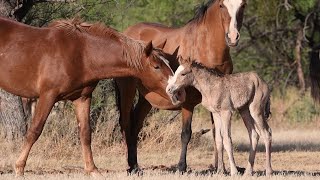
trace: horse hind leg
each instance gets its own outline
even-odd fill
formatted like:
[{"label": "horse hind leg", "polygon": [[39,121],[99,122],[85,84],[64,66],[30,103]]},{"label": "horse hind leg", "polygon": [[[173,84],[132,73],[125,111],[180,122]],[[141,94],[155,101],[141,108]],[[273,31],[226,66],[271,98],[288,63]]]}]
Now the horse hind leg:
[{"label": "horse hind leg", "polygon": [[259,139],[259,136],[255,129],[254,122],[250,114],[248,107],[247,108],[239,110],[239,112],[242,118],[247,129],[250,141],[250,151],[249,155],[248,164],[245,171],[245,175],[253,175],[253,170],[256,153],[256,150]]},{"label": "horse hind leg", "polygon": [[98,170],[94,163],[91,147],[91,131],[89,113],[90,115],[90,109],[91,97],[82,97],[72,102],[75,106],[75,111],[77,119],[79,125],[80,137],[81,144],[83,157],[85,164],[84,168],[86,173],[95,176],[102,176],[100,172]]},{"label": "horse hind leg", "polygon": [[210,115],[212,126],[213,143],[214,157],[213,167],[215,170],[218,166],[218,154],[217,147],[215,141],[215,137],[216,131],[213,115],[213,113],[210,113]]},{"label": "horse hind leg", "polygon": [[271,175],[273,171],[271,165],[271,152],[272,134],[271,129],[267,123],[266,119],[264,117],[264,112],[261,108],[260,104],[256,104],[252,103],[249,108],[250,108],[250,113],[254,120],[254,125],[256,128],[259,135],[262,136],[262,137],[264,141],[266,152],[266,175]]},{"label": "horse hind leg", "polygon": [[55,92],[51,91],[47,92],[40,95],[38,104],[37,105],[35,112],[35,114],[31,123],[31,125],[27,133],[25,142],[22,148],[22,151],[18,159],[15,164],[16,177],[17,176],[23,176],[24,174],[24,170],[29,153],[33,145],[37,140],[42,132],[44,125],[49,114],[55,102],[57,95]]},{"label": "horse hind leg", "polygon": [[221,119],[222,129],[223,143],[226,151],[228,155],[229,159],[231,174],[232,175],[236,175],[238,172],[235,162],[233,153],[233,149],[231,135],[231,120],[232,112],[228,111],[224,111],[222,112],[221,113]]}]

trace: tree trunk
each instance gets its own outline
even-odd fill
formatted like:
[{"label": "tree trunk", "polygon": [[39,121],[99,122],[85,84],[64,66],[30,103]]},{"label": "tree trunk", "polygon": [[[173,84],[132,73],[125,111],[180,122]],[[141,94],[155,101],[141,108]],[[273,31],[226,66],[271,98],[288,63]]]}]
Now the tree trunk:
[{"label": "tree trunk", "polygon": [[297,74],[299,82],[300,92],[303,93],[304,93],[306,88],[305,85],[305,80],[301,63],[301,52],[303,37],[304,39],[303,32],[303,27],[299,28],[297,35],[295,50],[295,59],[297,71]]},{"label": "tree trunk", "polygon": [[[0,121],[2,125],[3,130],[1,131],[6,138],[12,140],[18,137],[21,137],[25,135],[27,127],[27,117],[24,112],[21,98],[13,95],[0,89]],[[18,6],[21,5],[22,1],[18,1],[12,0],[0,0],[0,15],[3,16],[9,17],[13,19],[21,21],[25,14],[21,13],[15,13],[24,6]]]}]

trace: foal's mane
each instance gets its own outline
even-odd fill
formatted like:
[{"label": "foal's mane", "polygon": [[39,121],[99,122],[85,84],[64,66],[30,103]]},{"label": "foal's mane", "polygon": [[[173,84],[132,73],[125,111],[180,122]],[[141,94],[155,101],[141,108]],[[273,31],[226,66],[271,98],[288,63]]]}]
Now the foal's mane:
[{"label": "foal's mane", "polygon": [[207,10],[218,0],[209,0],[208,2],[200,4],[201,5],[196,6],[195,13],[194,17],[188,22],[196,22],[198,23],[202,21],[204,17],[207,12]]},{"label": "foal's mane", "polygon": [[194,61],[192,61],[191,66],[192,67],[197,68],[195,69],[200,69],[208,72],[213,75],[220,77],[222,77],[225,75],[214,68],[209,68],[198,62]]},{"label": "foal's mane", "polygon": [[54,21],[47,26],[60,29],[66,30],[68,34],[72,35],[76,35],[79,33],[83,33],[88,34],[92,36],[114,40],[121,43],[123,51],[123,58],[127,63],[131,67],[141,70],[143,68],[141,60],[144,53],[145,45],[142,41],[138,41],[131,38],[121,33],[116,30],[101,23],[96,23],[92,24],[87,22],[85,22],[78,18],[72,18],[74,19],[62,20],[58,20]]}]

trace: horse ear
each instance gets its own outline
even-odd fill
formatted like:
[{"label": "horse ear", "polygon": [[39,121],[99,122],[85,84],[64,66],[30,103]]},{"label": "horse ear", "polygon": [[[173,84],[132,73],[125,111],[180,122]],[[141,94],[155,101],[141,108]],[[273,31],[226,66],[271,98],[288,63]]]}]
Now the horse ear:
[{"label": "horse ear", "polygon": [[166,45],[167,39],[164,39],[166,40],[162,43],[156,46],[157,48],[164,49],[165,45]]},{"label": "horse ear", "polygon": [[146,46],[145,49],[145,53],[148,58],[151,54],[153,50],[153,45],[151,40]]}]

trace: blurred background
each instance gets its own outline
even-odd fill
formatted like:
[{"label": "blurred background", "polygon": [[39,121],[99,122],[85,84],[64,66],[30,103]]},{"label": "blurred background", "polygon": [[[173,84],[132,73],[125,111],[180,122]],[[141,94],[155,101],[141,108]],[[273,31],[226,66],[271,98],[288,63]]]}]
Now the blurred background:
[{"label": "blurred background", "polygon": [[[310,95],[310,82],[309,75],[310,53],[320,50],[320,0],[247,0],[243,26],[241,30],[241,39],[237,48],[232,48],[232,58],[235,66],[234,72],[256,71],[270,86],[272,90],[272,118],[270,119],[271,127],[277,129],[293,129],[300,128],[306,130],[320,128],[320,107],[316,107]],[[207,1],[205,0],[86,0],[0,0],[0,15],[5,16],[30,25],[39,27],[46,26],[51,20],[79,17],[86,21],[93,22],[102,22],[120,31],[125,30],[128,26],[141,22],[157,22],[169,26],[179,27],[184,25],[193,17],[196,7]],[[100,82],[94,93],[91,111],[94,145],[96,149],[121,145],[121,136],[118,123],[118,111],[115,105],[115,97],[113,80],[105,80]],[[150,113],[141,133],[142,148],[168,148],[180,149],[180,143],[172,143],[173,141],[180,142],[180,112],[154,110]],[[79,147],[78,131],[71,103],[66,102],[62,104],[57,104],[52,112],[41,137],[47,141],[49,147],[58,149],[67,145]],[[0,116],[1,136],[5,137],[0,140],[4,142],[11,141],[15,142],[17,138],[23,135],[30,119],[28,112],[22,110],[20,99],[1,91],[1,101],[13,106],[0,104],[1,111]],[[193,126],[194,135],[202,130],[211,128],[208,112],[199,105],[196,110]],[[212,149],[211,143],[205,139],[193,141],[191,147],[200,147],[199,142],[203,142],[203,148]],[[308,145],[320,152],[318,141]],[[288,142],[297,146],[285,146],[290,150],[299,148],[296,142]],[[234,118],[235,124],[243,124],[237,114]],[[302,138],[301,145],[306,140]],[[293,131],[297,134],[302,131]],[[4,162],[3,167],[8,163]],[[8,149],[12,152],[17,151]]]}]

